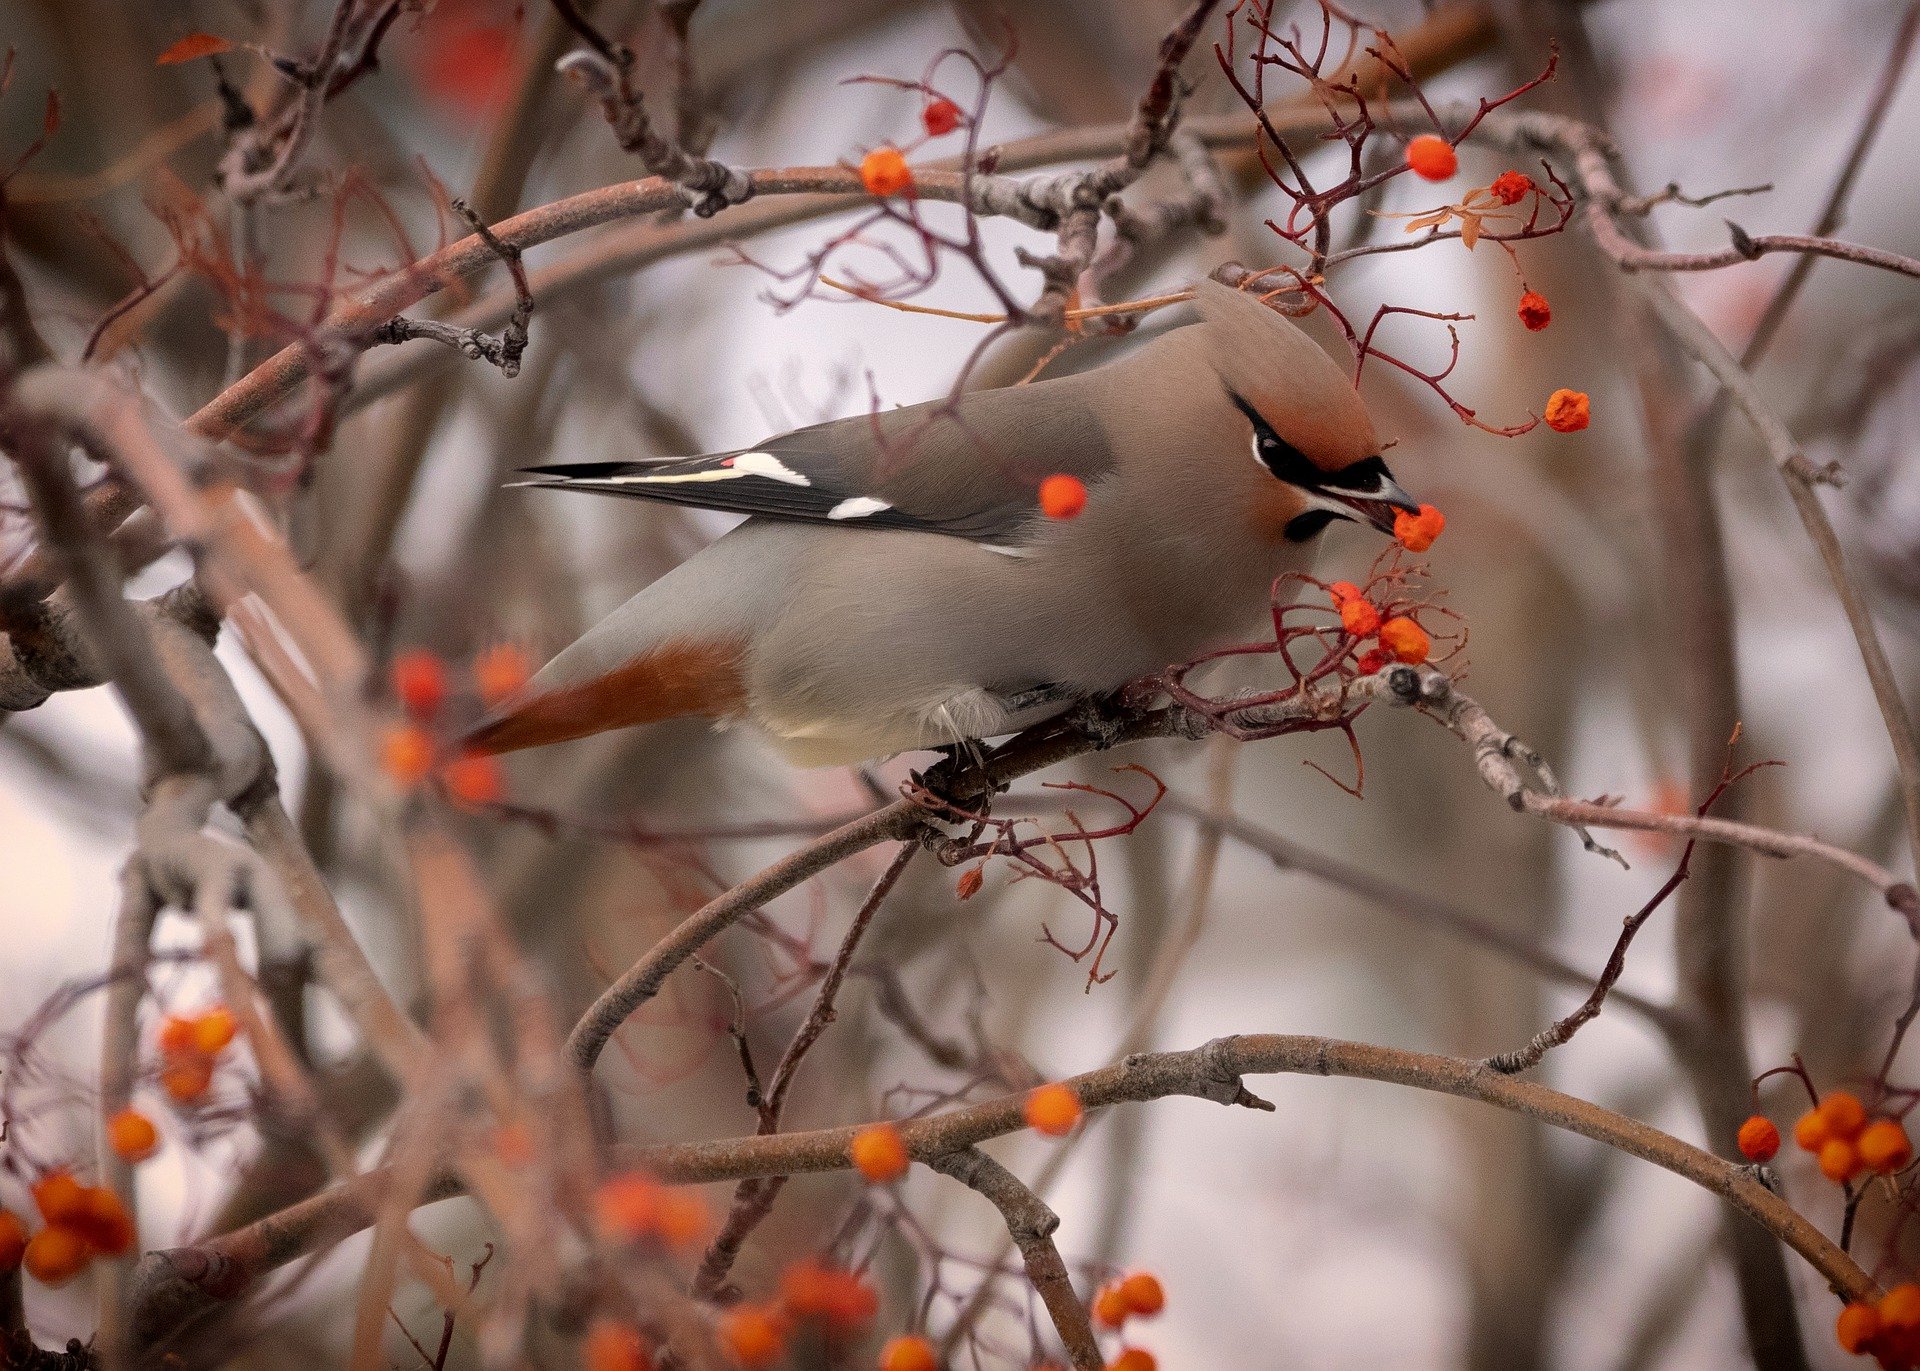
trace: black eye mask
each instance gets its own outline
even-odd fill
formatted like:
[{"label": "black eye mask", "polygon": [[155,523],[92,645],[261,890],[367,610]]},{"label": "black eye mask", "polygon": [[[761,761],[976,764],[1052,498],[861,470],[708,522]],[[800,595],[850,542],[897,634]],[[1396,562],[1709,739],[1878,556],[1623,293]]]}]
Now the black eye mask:
[{"label": "black eye mask", "polygon": [[1354,511],[1313,508],[1290,520],[1282,533],[1289,541],[1304,542],[1318,535],[1335,519],[1351,519],[1391,532],[1394,510],[1418,508],[1395,482],[1383,459],[1377,454],[1353,462],[1336,472],[1325,472],[1273,430],[1258,411],[1230,390],[1228,395],[1252,424],[1254,456],[1275,478],[1309,494],[1327,496]]},{"label": "black eye mask", "polygon": [[1278,479],[1310,490],[1323,482],[1324,476],[1305,455],[1278,435],[1255,409],[1236,394],[1228,392],[1234,403],[1249,420],[1254,430],[1254,451],[1257,459]]}]

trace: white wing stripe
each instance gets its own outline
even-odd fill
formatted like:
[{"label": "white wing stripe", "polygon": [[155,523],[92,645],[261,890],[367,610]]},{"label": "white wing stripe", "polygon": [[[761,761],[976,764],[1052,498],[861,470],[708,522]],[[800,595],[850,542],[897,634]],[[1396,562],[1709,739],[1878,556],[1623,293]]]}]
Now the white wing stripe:
[{"label": "white wing stripe", "polygon": [[802,486],[810,486],[811,482],[805,475],[789,467],[772,454],[758,451],[742,453],[733,458],[731,469],[734,473],[761,476]]},{"label": "white wing stripe", "polygon": [[811,485],[809,478],[788,466],[772,454],[763,452],[745,452],[710,467],[688,472],[638,473],[596,478],[559,478],[570,484],[582,486],[607,486],[721,482],[747,477],[758,477],[806,487]]},{"label": "white wing stripe", "polygon": [[868,496],[855,496],[841,501],[828,511],[827,518],[835,521],[867,517],[891,509],[890,503]]},{"label": "white wing stripe", "polygon": [[728,468],[717,468],[687,473],[622,475],[606,478],[602,481],[587,480],[570,482],[576,484],[662,484],[711,482],[728,480],[754,473]]}]

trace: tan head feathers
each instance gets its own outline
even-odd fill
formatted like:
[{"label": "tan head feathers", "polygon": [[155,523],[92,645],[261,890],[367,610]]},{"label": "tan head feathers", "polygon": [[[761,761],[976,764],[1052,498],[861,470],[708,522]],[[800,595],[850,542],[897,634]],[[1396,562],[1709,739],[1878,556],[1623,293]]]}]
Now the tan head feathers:
[{"label": "tan head feathers", "polygon": [[1380,446],[1362,401],[1345,371],[1299,328],[1252,295],[1204,278],[1195,287],[1194,303],[1202,317],[1209,358],[1227,385],[1241,400],[1255,408],[1278,435],[1323,470],[1336,471],[1378,452]]}]

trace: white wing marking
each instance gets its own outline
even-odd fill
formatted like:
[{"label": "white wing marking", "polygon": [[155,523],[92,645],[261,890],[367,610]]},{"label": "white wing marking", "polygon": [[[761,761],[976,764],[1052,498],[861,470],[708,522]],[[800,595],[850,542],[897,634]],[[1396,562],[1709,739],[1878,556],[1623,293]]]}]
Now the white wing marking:
[{"label": "white wing marking", "polygon": [[833,521],[862,518],[886,511],[892,508],[889,502],[868,496],[856,496],[841,501],[828,511],[827,518]]}]

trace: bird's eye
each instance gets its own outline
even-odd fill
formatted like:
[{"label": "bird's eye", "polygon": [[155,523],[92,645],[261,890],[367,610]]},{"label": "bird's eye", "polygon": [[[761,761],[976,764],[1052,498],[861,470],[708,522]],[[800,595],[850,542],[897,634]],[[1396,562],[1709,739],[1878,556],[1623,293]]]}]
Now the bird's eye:
[{"label": "bird's eye", "polygon": [[1303,453],[1280,437],[1255,409],[1235,394],[1229,393],[1234,403],[1248,419],[1253,427],[1252,450],[1254,458],[1277,479],[1303,487],[1310,487],[1323,480],[1323,475]]},{"label": "bird's eye", "polygon": [[1352,463],[1335,473],[1320,475],[1318,485],[1324,488],[1364,492],[1379,490],[1385,482],[1391,482],[1391,474],[1382,458],[1377,454]]}]

